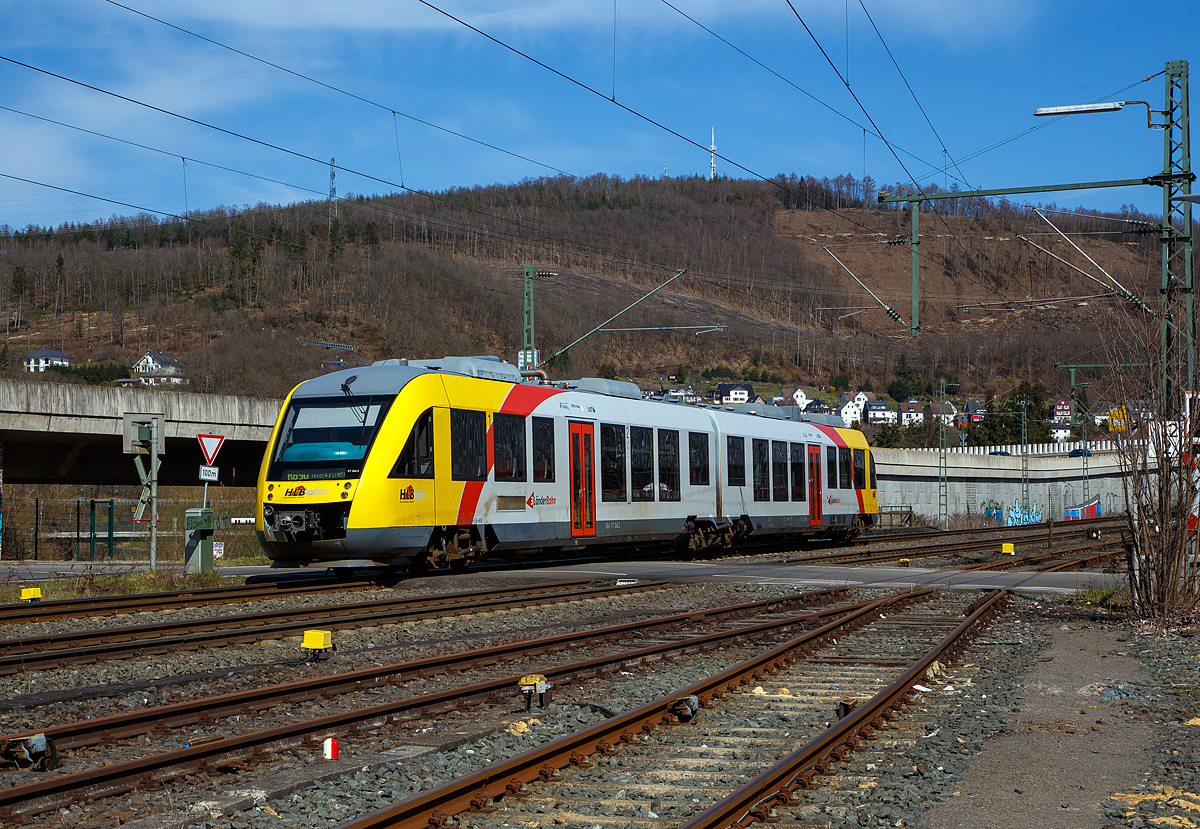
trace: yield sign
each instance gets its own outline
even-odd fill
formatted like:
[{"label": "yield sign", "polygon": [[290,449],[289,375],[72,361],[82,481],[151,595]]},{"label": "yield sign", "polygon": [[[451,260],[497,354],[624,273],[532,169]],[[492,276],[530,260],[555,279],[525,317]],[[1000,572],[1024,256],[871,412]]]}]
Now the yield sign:
[{"label": "yield sign", "polygon": [[212,465],[225,439],[223,435],[199,434],[197,437],[199,442],[207,464]]}]

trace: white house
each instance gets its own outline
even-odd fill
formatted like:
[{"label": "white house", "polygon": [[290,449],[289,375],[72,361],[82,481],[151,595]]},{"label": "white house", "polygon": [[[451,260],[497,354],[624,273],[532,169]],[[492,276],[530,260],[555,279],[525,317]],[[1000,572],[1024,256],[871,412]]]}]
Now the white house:
[{"label": "white house", "polygon": [[870,424],[897,423],[897,415],[896,411],[891,409],[885,402],[879,401],[869,401],[864,404],[863,413],[863,419]]},{"label": "white house", "polygon": [[899,420],[899,425],[903,427],[918,425],[924,423],[924,413],[923,406],[915,400],[911,399],[898,404],[897,409]]},{"label": "white house", "polygon": [[1063,442],[1068,441],[1071,437],[1071,427],[1067,424],[1051,422],[1049,429],[1051,439],[1057,442]]},{"label": "white house", "polygon": [[748,383],[720,383],[717,387],[715,398],[715,402],[722,405],[733,405],[752,402],[762,402],[761,398],[756,394],[752,385]]},{"label": "white house", "polygon": [[1053,402],[1051,409],[1051,421],[1060,424],[1069,424],[1071,419],[1072,409],[1071,399],[1063,397]]},{"label": "white house", "polygon": [[68,367],[72,364],[70,357],[56,350],[48,348],[43,348],[25,355],[21,359],[24,372],[45,372],[49,366],[61,366]]},{"label": "white house", "polygon": [[954,426],[954,417],[958,412],[953,403],[948,400],[941,403],[929,403],[929,416],[940,420],[948,426]]},{"label": "white house", "polygon": [[796,406],[804,410],[812,400],[802,388],[782,390],[780,396],[782,399],[778,405],[785,406]]},{"label": "white house", "polygon": [[139,376],[140,383],[144,385],[174,385],[183,384],[187,382],[183,376],[183,365],[170,353],[150,351],[131,366],[132,373]]}]

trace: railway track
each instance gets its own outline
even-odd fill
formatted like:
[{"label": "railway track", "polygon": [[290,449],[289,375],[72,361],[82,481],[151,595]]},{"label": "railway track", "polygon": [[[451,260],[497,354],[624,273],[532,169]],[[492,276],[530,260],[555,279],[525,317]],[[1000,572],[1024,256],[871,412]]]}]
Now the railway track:
[{"label": "railway track", "polygon": [[[1047,522],[1017,527],[990,526],[943,530],[931,527],[927,529],[915,529],[903,532],[870,531],[856,538],[854,544],[860,546],[867,544],[902,542],[940,538],[967,537],[1024,530],[1035,534],[1039,532],[1046,534],[1050,528]],[[1124,525],[1124,518],[1120,516],[1107,516],[1103,517],[1056,523],[1056,527],[1083,527],[1093,529],[1113,529]]]},{"label": "railway track", "polygon": [[1001,557],[987,561],[955,568],[960,571],[1014,569],[1038,572],[1055,572],[1090,566],[1109,561],[1124,554],[1123,541],[1116,540],[1061,550],[1040,552],[1019,557]]},{"label": "railway track", "polygon": [[535,604],[581,600],[622,593],[661,589],[667,582],[642,582],[634,585],[596,584],[589,582],[562,582],[497,590],[435,595],[403,599],[394,598],[308,608],[293,609],[60,633],[0,640],[0,676],[102,660],[249,643],[293,635],[316,623],[334,630],[436,617],[524,607]]},{"label": "railway track", "polygon": [[[279,704],[307,701],[384,685],[396,685],[405,680],[471,670],[509,660],[555,653],[584,644],[641,636],[653,631],[681,632],[696,624],[717,621],[726,622],[754,614],[778,613],[799,608],[813,608],[847,598],[846,588],[835,588],[635,621],[459,653],[441,655],[221,695],[76,722],[0,737],[0,742],[20,740],[39,732],[52,739],[60,750],[102,744],[154,730],[159,732],[235,715],[264,710]],[[771,627],[765,623],[759,629],[766,632]],[[783,627],[796,622],[784,620]]]},{"label": "railway track", "polygon": [[[1033,529],[1023,528],[991,529],[987,531],[990,536],[1000,532],[1007,532],[1004,538],[990,538],[978,540],[954,541],[941,544],[926,544],[919,546],[907,546],[890,549],[828,553],[802,556],[785,559],[784,564],[871,564],[908,559],[952,556],[984,550],[999,550],[1001,544],[1007,542],[1020,546],[1047,543],[1049,530],[1045,525],[1034,525]],[[1118,519],[1096,519],[1088,522],[1072,522],[1063,529],[1056,529],[1053,536],[1057,542],[1089,537],[1097,531],[1122,526]]]},{"label": "railway track", "polygon": [[[997,592],[968,605],[964,597],[926,594],[906,597],[929,600],[930,607],[883,613],[885,599],[853,620],[850,615],[764,652],[743,663],[605,721],[341,825],[342,829],[386,829],[440,826],[449,820],[480,829],[519,825],[539,825],[548,811],[560,822],[592,822],[599,814],[606,825],[662,826],[716,829],[772,819],[773,811],[881,729],[919,692],[915,687],[937,663],[950,659],[984,618],[999,608],[1004,593]],[[834,714],[836,704],[854,705],[844,716]],[[846,632],[855,621],[865,624],[855,633]],[[880,689],[881,673],[893,680]]]},{"label": "railway track", "polygon": [[389,580],[368,579],[345,581],[320,578],[316,579],[292,580],[199,589],[154,592],[142,594],[93,597],[0,604],[0,623],[21,624],[61,619],[136,613],[258,601],[288,596],[303,596],[333,591],[346,592],[379,589],[390,584]]},{"label": "railway track", "polygon": [[[473,670],[520,656],[530,657],[586,643],[590,646],[624,636],[655,631],[655,642],[544,668],[544,674],[556,683],[566,683],[577,677],[613,672],[676,652],[690,653],[783,634],[790,629],[817,626],[840,631],[867,618],[882,607],[911,601],[914,594],[858,602],[760,621],[730,622],[750,614],[761,614],[807,603],[824,603],[846,595],[844,590],[835,589],[669,616],[478,651],[467,652],[286,685],[45,729],[42,733],[53,740],[58,750],[81,748],[155,730],[161,740],[168,730],[223,716],[246,716],[261,708],[306,699],[331,701],[336,693],[359,692],[374,685],[392,686],[402,679]],[[345,733],[372,723],[398,723],[458,708],[512,698],[520,675],[502,671],[498,677],[338,712],[213,741],[192,740],[198,744],[121,763],[106,763],[0,791],[0,817],[30,816],[60,806],[63,798],[119,796],[137,786],[156,785],[194,771],[211,770],[221,762],[238,765],[229,755],[249,755],[249,762],[262,762],[270,745],[300,739],[310,748],[327,734]],[[700,623],[721,622],[721,629],[698,634],[688,628]],[[32,732],[2,737],[0,743],[13,743],[32,736]],[[396,697],[394,688],[385,696]]]}]

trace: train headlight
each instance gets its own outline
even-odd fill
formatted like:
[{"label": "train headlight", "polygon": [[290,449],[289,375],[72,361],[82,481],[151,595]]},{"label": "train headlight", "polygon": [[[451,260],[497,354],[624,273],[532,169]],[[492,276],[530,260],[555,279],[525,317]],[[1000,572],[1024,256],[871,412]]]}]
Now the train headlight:
[{"label": "train headlight", "polygon": [[275,508],[269,505],[265,505],[263,511],[263,520],[266,525],[273,527],[275,523]]}]

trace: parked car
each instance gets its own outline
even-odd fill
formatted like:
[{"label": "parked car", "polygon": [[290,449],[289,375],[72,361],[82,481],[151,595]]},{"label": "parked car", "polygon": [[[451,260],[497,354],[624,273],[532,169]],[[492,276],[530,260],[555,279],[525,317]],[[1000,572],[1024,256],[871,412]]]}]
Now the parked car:
[{"label": "parked car", "polygon": [[1068,452],[1068,457],[1082,457],[1086,456],[1090,457],[1092,455],[1091,451],[1086,449],[1081,448],[1077,448]]},{"label": "parked car", "polygon": [[1010,452],[1003,450],[995,450],[990,452],[989,451],[989,455],[1002,456],[1011,456]]}]

